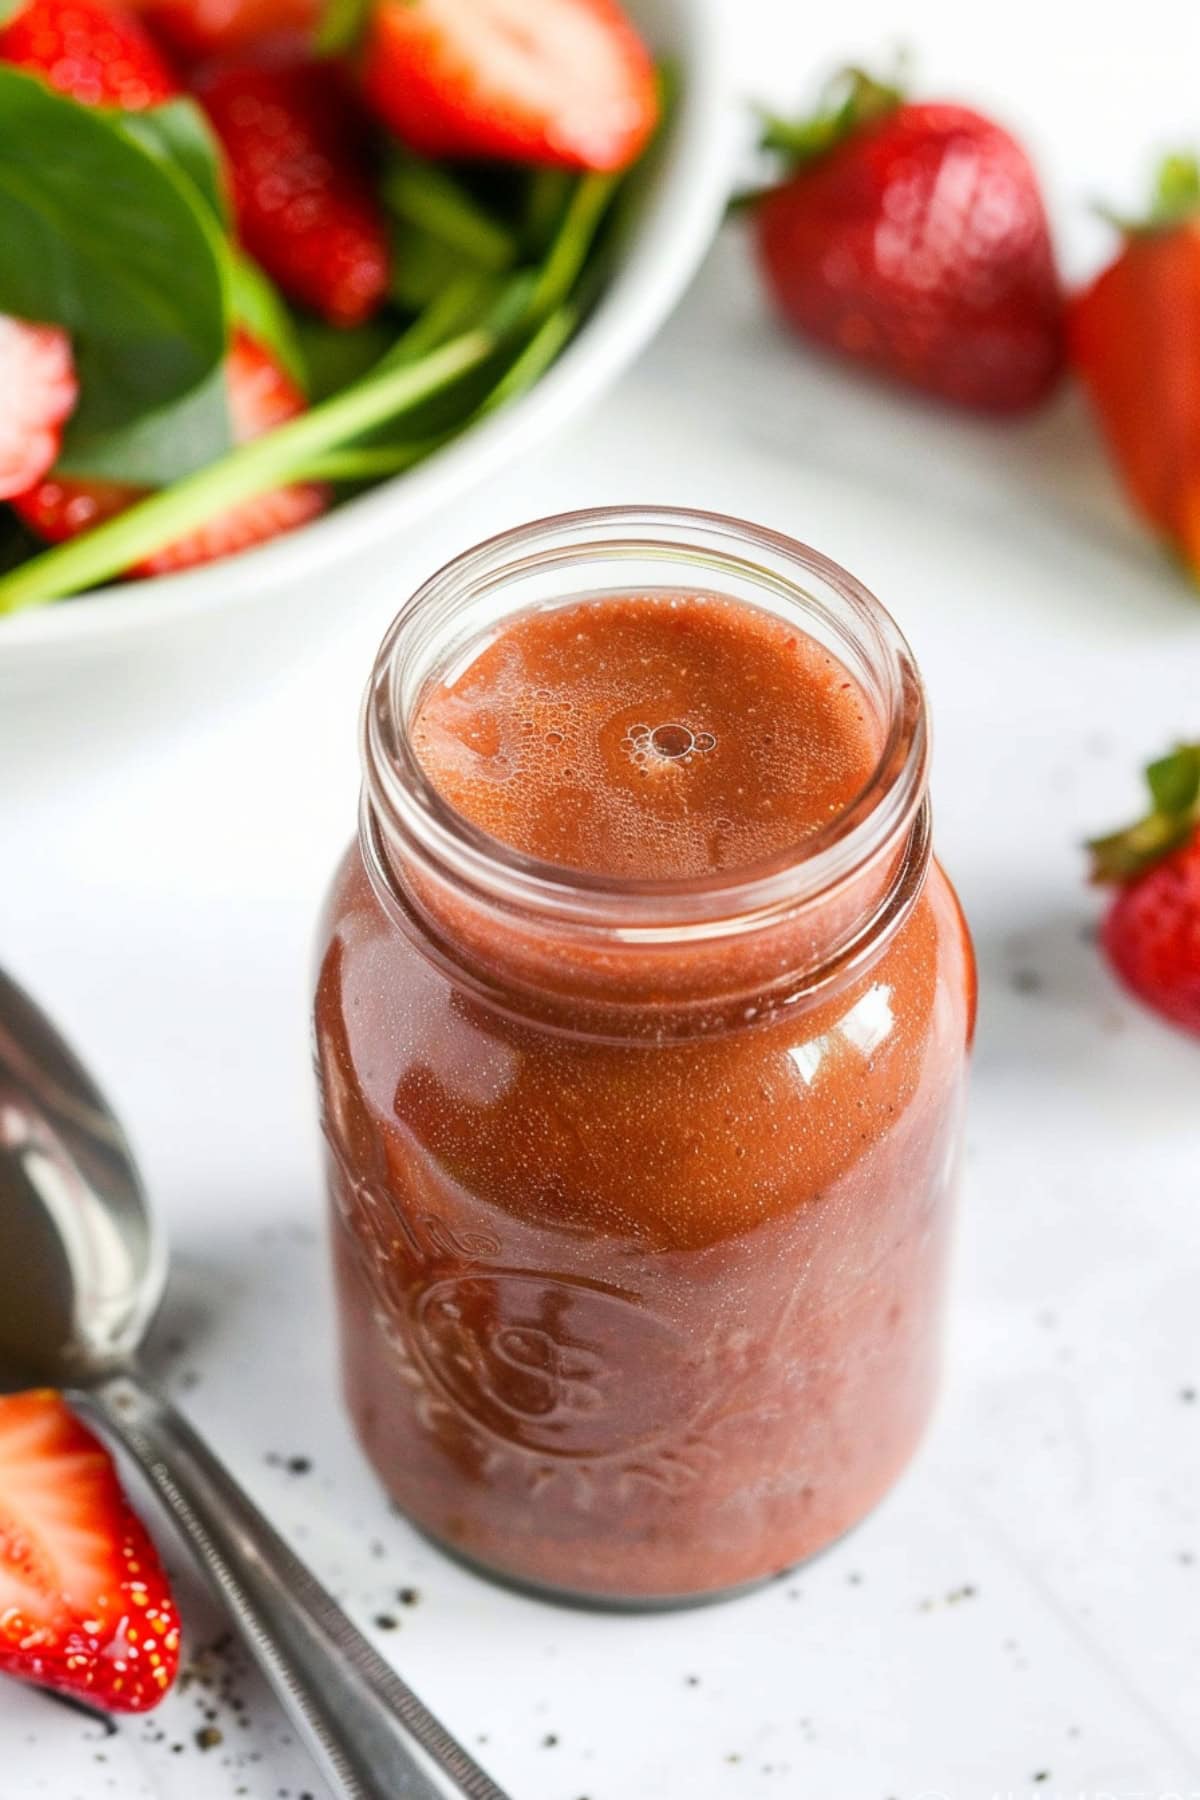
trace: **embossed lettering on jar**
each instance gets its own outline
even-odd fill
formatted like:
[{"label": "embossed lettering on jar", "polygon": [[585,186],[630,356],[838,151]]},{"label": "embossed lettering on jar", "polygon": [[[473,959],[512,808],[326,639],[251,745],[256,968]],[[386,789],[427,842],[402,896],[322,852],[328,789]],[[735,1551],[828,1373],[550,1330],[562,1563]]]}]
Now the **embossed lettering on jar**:
[{"label": "embossed lettering on jar", "polygon": [[406,604],[381,647],[364,710],[364,786],[359,835],[337,874],[322,926],[315,1023],[347,1400],[363,1445],[398,1504],[422,1529],[488,1572],[566,1595],[650,1605],[733,1592],[806,1558],[855,1524],[892,1485],[916,1447],[932,1403],[975,983],[970,945],[954,893],[930,852],[925,705],[908,648],[881,606],[844,571],[790,539],[711,515],[627,510],[568,515],[503,535],[450,564]]}]

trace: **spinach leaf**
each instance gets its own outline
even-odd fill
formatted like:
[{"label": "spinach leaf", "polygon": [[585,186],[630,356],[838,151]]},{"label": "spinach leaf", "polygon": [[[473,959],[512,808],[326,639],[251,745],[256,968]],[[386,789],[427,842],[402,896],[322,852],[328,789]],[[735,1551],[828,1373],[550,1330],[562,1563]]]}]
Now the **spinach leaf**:
[{"label": "spinach leaf", "polygon": [[376,319],[351,329],[330,325],[312,316],[304,316],[295,322],[309,398],[316,404],[356,382],[378,363],[396,339],[395,325],[383,319]]},{"label": "spinach leaf", "polygon": [[15,69],[0,68],[0,310],[30,319],[56,323],[71,331],[82,394],[71,432],[81,438],[113,429],[188,392],[209,375],[225,351],[227,284],[223,243],[210,211],[190,178],[138,139],[117,116],[79,105]]},{"label": "spinach leaf", "polygon": [[56,464],[56,471],[71,475],[95,477],[149,487],[165,486],[194,472],[226,454],[233,445],[224,365],[219,365],[205,379],[182,398],[112,430],[92,436],[72,433]]},{"label": "spinach leaf", "polygon": [[231,207],[222,152],[218,141],[203,111],[193,99],[181,97],[141,111],[122,114],[120,124],[125,134],[133,136],[158,158],[169,162],[188,177],[210,208],[219,226],[226,231],[231,222]]},{"label": "spinach leaf", "polygon": [[296,323],[276,288],[257,263],[244,253],[234,250],[231,255],[232,302],[234,317],[255,341],[268,351],[302,390],[308,391],[308,370]]}]

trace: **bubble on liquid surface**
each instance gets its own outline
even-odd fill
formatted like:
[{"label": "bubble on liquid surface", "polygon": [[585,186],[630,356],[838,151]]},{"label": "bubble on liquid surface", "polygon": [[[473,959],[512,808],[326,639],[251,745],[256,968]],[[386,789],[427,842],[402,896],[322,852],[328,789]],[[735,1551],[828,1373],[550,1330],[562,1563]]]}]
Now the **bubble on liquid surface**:
[{"label": "bubble on liquid surface", "polygon": [[663,761],[679,763],[688,761],[693,753],[706,753],[714,748],[717,740],[714,734],[708,731],[695,732],[689,727],[677,722],[671,722],[653,727],[639,722],[630,727],[624,739],[624,744],[636,766],[643,770],[653,762]]}]

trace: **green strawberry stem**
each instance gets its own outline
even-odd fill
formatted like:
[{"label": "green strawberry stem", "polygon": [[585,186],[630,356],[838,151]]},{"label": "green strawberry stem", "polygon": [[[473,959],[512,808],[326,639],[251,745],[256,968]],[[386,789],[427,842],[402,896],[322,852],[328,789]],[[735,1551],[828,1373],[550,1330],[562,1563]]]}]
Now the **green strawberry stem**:
[{"label": "green strawberry stem", "polygon": [[897,81],[882,82],[862,69],[850,67],[840,71],[825,86],[814,114],[795,122],[763,110],[763,128],[759,147],[782,157],[791,171],[815,160],[862,127],[889,114],[903,102],[903,90]]},{"label": "green strawberry stem", "polygon": [[194,475],[152,495],[93,530],[48,551],[0,577],[0,613],[10,613],[65,596],[104,581],[184,535],[227,508],[296,479],[298,471],[341,444],[399,416],[486,361],[499,347],[496,334],[475,330],[454,339],[420,359],[369,377],[275,430],[240,447]]},{"label": "green strawberry stem", "polygon": [[1127,216],[1102,203],[1092,209],[1123,236],[1133,237],[1171,230],[1200,216],[1200,159],[1190,152],[1178,151],[1166,156],[1160,165],[1151,194],[1151,203],[1148,211],[1141,217]]},{"label": "green strawberry stem", "polygon": [[1151,811],[1133,824],[1121,830],[1089,841],[1087,847],[1091,855],[1091,880],[1098,882],[1127,882],[1135,879],[1185,842],[1200,828],[1200,744],[1183,744],[1145,769],[1145,775],[1151,798]]}]

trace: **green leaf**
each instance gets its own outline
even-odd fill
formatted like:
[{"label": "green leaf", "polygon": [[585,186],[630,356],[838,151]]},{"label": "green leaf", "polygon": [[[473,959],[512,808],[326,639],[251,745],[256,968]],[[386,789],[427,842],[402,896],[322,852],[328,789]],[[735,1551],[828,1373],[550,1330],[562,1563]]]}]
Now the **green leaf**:
[{"label": "green leaf", "polygon": [[221,364],[189,394],[163,408],[145,414],[126,425],[90,438],[74,435],[55,466],[61,473],[126,482],[143,487],[162,487],[190,475],[226,454],[233,445],[225,370]]},{"label": "green leaf", "polygon": [[226,272],[222,241],[207,205],[188,176],[125,129],[119,118],[75,103],[15,69],[0,68],[0,311],[61,325],[71,333],[82,394],[71,432],[81,438],[111,430],[186,394],[204,380],[223,356],[226,343]]},{"label": "green leaf", "polygon": [[317,403],[358,381],[380,362],[395,341],[395,325],[378,318],[352,329],[333,326],[311,316],[296,319],[295,328],[305,376],[305,385],[311,401]]},{"label": "green leaf", "polygon": [[467,262],[494,271],[504,271],[516,261],[518,245],[513,234],[483,209],[459,182],[439,166],[412,156],[397,155],[383,177],[381,192],[386,205],[397,218],[442,243]]},{"label": "green leaf", "polygon": [[390,293],[396,304],[405,311],[418,312],[435,299],[446,285],[463,272],[464,260],[458,251],[430,233],[401,221],[392,230]]},{"label": "green leaf", "polygon": [[1183,745],[1147,767],[1146,778],[1156,811],[1169,814],[1190,812],[1200,798],[1200,745]]},{"label": "green leaf", "polygon": [[523,234],[533,253],[539,256],[549,247],[562,220],[574,183],[574,178],[568,170],[548,167],[531,170],[523,212]]},{"label": "green leaf", "polygon": [[589,172],[578,180],[554,240],[542,265],[531,304],[534,311],[541,314],[550,313],[566,300],[588,257],[619,183],[619,176]]},{"label": "green leaf", "polygon": [[203,111],[192,98],[181,97],[151,108],[122,115],[121,124],[125,134],[134,136],[153,154],[173,164],[188,177],[210,208],[219,226],[228,230],[232,216],[223,155],[218,141]]},{"label": "green leaf", "polygon": [[294,320],[277,289],[257,263],[244,253],[233,250],[231,257],[232,308],[235,319],[259,345],[271,352],[275,359],[303,391],[309,393],[308,370]]},{"label": "green leaf", "polygon": [[0,0],[0,26],[7,24],[22,8],[27,0]]}]

